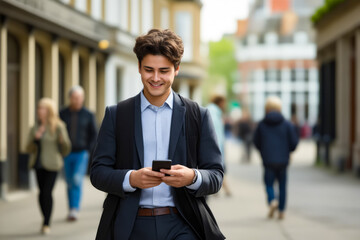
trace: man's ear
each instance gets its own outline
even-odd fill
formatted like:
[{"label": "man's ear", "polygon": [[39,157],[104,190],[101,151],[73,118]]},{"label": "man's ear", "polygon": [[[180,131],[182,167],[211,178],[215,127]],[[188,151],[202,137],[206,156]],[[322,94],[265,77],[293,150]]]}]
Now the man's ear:
[{"label": "man's ear", "polygon": [[175,76],[177,76],[179,72],[180,66],[179,64],[175,69]]}]

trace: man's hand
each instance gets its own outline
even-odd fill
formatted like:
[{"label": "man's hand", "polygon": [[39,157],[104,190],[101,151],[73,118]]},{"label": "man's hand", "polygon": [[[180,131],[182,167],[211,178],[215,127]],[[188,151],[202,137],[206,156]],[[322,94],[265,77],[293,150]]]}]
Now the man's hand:
[{"label": "man's hand", "polygon": [[195,176],[195,174],[194,170],[181,165],[173,165],[170,170],[165,169],[161,169],[160,171],[165,174],[169,174],[171,176],[166,176],[162,177],[162,181],[168,185],[177,188],[186,186],[191,184]]},{"label": "man's hand", "polygon": [[144,189],[154,187],[159,185],[162,181],[162,179],[165,175],[164,173],[156,172],[151,170],[151,167],[146,167],[148,168],[144,168],[137,170],[132,171],[129,178],[130,184],[132,187],[137,188]]}]

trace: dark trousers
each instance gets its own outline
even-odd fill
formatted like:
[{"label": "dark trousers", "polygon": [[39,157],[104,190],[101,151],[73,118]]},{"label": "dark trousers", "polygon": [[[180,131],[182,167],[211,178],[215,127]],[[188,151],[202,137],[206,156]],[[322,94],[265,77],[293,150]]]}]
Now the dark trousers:
[{"label": "dark trousers", "polygon": [[38,197],[40,207],[44,220],[43,225],[45,225],[49,226],[50,224],[50,219],[52,211],[53,202],[52,195],[52,191],[54,187],[57,174],[57,172],[55,171],[50,171],[43,169],[37,169],[36,172],[37,179],[39,190],[39,199]]},{"label": "dark trousers", "polygon": [[286,194],[287,172],[287,166],[265,166],[264,179],[267,195],[267,200],[270,205],[271,201],[275,199],[274,182],[277,181],[279,186],[279,211],[283,211],[285,210],[286,200]]},{"label": "dark trousers", "polygon": [[175,214],[171,213],[173,214],[159,216],[143,217],[137,216],[130,238],[130,240],[144,240],[142,239],[151,240],[196,240],[198,239],[192,229],[187,225],[179,214]]}]

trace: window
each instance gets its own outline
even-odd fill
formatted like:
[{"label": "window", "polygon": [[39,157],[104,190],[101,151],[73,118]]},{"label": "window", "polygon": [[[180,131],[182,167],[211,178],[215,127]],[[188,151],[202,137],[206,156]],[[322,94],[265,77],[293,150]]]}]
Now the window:
[{"label": "window", "polygon": [[291,81],[294,82],[296,81],[296,69],[291,69]]},{"label": "window", "polygon": [[179,34],[179,35],[182,39],[184,44],[184,50],[183,61],[191,61],[193,58],[193,21],[192,16],[190,12],[182,11],[178,11],[175,15],[175,32]]},{"label": "window", "polygon": [[309,82],[309,71],[310,70],[306,69],[304,71],[304,80],[305,82]]},{"label": "window", "polygon": [[267,33],[265,36],[265,43],[271,45],[273,45],[277,43],[278,41],[278,37],[276,33]]},{"label": "window", "polygon": [[306,33],[304,32],[297,32],[296,34],[295,32],[294,38],[294,42],[297,44],[306,44],[308,41],[308,37]]}]

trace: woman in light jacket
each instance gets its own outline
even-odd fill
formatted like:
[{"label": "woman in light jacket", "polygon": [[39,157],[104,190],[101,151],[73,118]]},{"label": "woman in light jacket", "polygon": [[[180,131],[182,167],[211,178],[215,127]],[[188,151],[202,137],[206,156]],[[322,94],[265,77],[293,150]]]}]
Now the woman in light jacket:
[{"label": "woman in light jacket", "polygon": [[48,234],[50,231],[50,220],[53,202],[52,197],[52,191],[54,187],[56,178],[58,172],[63,166],[63,157],[69,153],[71,149],[71,145],[65,125],[59,118],[53,101],[48,98],[42,98],[39,102],[37,108],[37,123],[31,128],[28,140],[27,151],[30,155],[29,167],[35,169],[39,191],[39,203],[44,220],[41,230],[42,234]]}]

